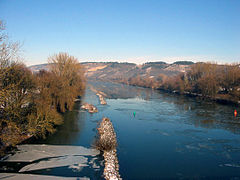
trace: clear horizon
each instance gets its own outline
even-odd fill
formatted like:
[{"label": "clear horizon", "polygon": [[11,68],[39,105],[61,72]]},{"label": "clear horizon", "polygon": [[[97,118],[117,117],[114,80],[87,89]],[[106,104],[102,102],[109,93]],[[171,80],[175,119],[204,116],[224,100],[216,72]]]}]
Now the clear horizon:
[{"label": "clear horizon", "polygon": [[18,41],[23,43],[22,54],[24,58],[24,62],[28,65],[42,64],[47,62],[48,57],[59,52],[66,52],[78,58],[79,62],[94,61],[110,61],[127,62],[141,64],[146,62],[163,61],[170,63],[177,61],[208,61],[220,63],[229,63],[240,62],[240,24],[239,20],[240,14],[240,1],[236,0],[216,0],[206,1],[208,0],[195,1],[185,0],[181,1],[173,0],[166,1],[161,0],[117,1],[80,1],[74,0],[66,1],[48,0],[36,1],[24,0],[20,1],[14,0],[2,0],[0,3],[0,19],[4,21],[6,25],[6,29],[11,41]]}]

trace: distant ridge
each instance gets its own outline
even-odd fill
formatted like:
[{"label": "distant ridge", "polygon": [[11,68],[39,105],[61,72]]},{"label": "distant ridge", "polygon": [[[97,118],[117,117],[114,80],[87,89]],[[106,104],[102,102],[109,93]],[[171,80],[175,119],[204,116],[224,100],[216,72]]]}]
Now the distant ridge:
[{"label": "distant ridge", "polygon": [[148,62],[144,64],[168,64],[166,62],[162,61],[157,61],[155,62]]},{"label": "distant ridge", "polygon": [[[108,81],[117,81],[123,79],[127,79],[131,77],[135,77],[139,76],[142,77],[149,77],[157,79],[161,73],[168,76],[172,76],[182,72],[186,72],[190,67],[190,65],[195,63],[188,61],[178,61],[171,64],[162,61],[158,61],[156,62],[149,62],[139,65],[133,63],[123,62],[83,62],[79,63],[84,66],[86,71],[85,74],[88,79]],[[35,73],[42,69],[47,70],[49,69],[48,64],[38,64],[40,65],[35,65],[28,67]]]},{"label": "distant ridge", "polygon": [[191,61],[177,61],[172,64],[185,65],[191,65],[195,63]]},{"label": "distant ridge", "polygon": [[34,65],[27,67],[33,72],[37,72],[41,70],[48,70],[49,69],[48,64],[49,63],[45,63],[45,64]]}]

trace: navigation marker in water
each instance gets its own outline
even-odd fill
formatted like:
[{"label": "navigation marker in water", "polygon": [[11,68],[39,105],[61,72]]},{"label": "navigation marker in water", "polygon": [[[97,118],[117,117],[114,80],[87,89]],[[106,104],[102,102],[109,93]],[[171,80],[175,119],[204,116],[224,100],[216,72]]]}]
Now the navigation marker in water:
[{"label": "navigation marker in water", "polygon": [[234,114],[235,118],[237,115],[237,111],[235,109]]},{"label": "navigation marker in water", "polygon": [[134,118],[136,114],[136,113],[137,112],[133,112]]}]

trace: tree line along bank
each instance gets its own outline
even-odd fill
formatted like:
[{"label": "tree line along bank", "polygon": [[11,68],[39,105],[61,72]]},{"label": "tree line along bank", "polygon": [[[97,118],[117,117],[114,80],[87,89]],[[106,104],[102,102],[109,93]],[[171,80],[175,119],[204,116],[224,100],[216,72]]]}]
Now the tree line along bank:
[{"label": "tree line along bank", "polygon": [[185,94],[197,96],[205,98],[209,98],[215,100],[230,102],[237,104],[240,104],[240,64],[236,63],[223,65],[219,65],[215,63],[196,63],[191,65],[188,71],[172,76],[168,76],[164,74],[159,74],[159,76],[155,78],[147,77],[149,76],[144,77],[138,76],[125,79],[117,80],[119,82],[131,85],[163,90],[169,92],[174,92],[180,94]]},{"label": "tree line along bank", "polygon": [[60,53],[52,56],[48,59],[49,63],[49,71],[42,70],[34,74],[27,68],[25,64],[19,61],[19,43],[9,41],[8,36],[4,33],[5,28],[3,22],[0,20],[0,150],[4,150],[8,146],[14,145],[30,137],[35,136],[45,137],[48,133],[52,133],[55,131],[55,127],[63,122],[62,113],[73,108],[75,98],[82,95],[85,89],[84,69],[78,62],[76,58],[66,53]]}]

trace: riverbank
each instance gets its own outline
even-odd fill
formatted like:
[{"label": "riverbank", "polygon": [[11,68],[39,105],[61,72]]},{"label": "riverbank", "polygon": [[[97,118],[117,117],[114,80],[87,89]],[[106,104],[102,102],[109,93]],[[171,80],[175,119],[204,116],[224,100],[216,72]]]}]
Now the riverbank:
[{"label": "riverbank", "polygon": [[[10,141],[9,144],[1,145],[0,150],[0,159],[9,153],[12,149],[16,147],[16,145],[21,144],[31,139],[32,137],[33,139],[33,135],[24,135],[20,136],[16,136],[14,137],[17,141],[17,143],[16,144],[12,144]],[[10,136],[9,138],[11,138]]]},{"label": "riverbank", "polygon": [[233,100],[227,95],[222,94],[218,94],[214,97],[209,96],[205,96],[201,94],[196,93],[188,92],[187,91],[181,92],[177,90],[168,90],[163,88],[155,87],[141,86],[133,84],[126,83],[122,82],[113,82],[116,83],[124,84],[136,87],[140,87],[149,89],[158,90],[162,92],[167,93],[181,95],[189,97],[197,98],[201,98],[203,100],[208,100],[221,104],[230,105],[234,105],[239,107],[240,105],[240,101]]},{"label": "riverbank", "polygon": [[236,101],[228,99],[229,98],[224,98],[224,96],[218,95],[214,97],[208,96],[204,96],[201,94],[194,93],[183,91],[185,92],[180,93],[179,91],[175,90],[172,91],[163,89],[164,88],[158,88],[155,90],[159,90],[163,92],[168,93],[174,94],[181,95],[189,97],[200,98],[203,100],[208,100],[216,102],[220,104],[232,105],[239,106],[240,106],[240,101]]},{"label": "riverbank", "polygon": [[182,94],[195,97],[200,97],[211,100],[221,103],[226,104],[231,104],[240,105],[240,67],[237,63],[226,65],[220,65],[213,63],[195,63],[190,66],[188,70],[174,74],[170,74],[160,73],[156,76],[144,75],[140,75],[121,79],[117,79],[114,81],[131,85],[135,85],[141,87],[146,87],[154,89],[160,89],[166,91]]},{"label": "riverbank", "polygon": [[[7,142],[5,143],[1,142],[0,147],[0,158],[1,158],[8,154],[18,145],[29,143],[31,143],[31,144],[40,139],[44,139],[48,137],[48,136],[57,132],[57,128],[66,122],[63,121],[65,120],[63,115],[70,111],[66,111],[66,112],[59,113],[59,114],[63,119],[62,123],[54,125],[54,132],[51,133],[47,131],[45,137],[40,136],[36,133],[32,134],[24,132],[18,132],[14,129],[13,131],[4,131],[4,142]],[[75,99],[74,102],[75,105],[80,105],[81,101],[81,97],[78,97],[78,99]],[[12,134],[9,134],[10,133]]]},{"label": "riverbank", "polygon": [[[115,149],[108,152],[104,152],[103,154],[98,156],[98,165],[94,165],[94,163],[92,168],[97,167],[102,170],[98,173],[90,172],[92,177],[95,174],[100,174],[101,171],[101,176],[108,177],[113,177],[112,172],[112,167],[118,170],[118,166],[119,167],[116,153],[116,149]],[[75,124],[76,125],[73,125],[75,130],[72,130],[75,132],[77,127],[77,123],[73,123],[69,118],[69,117],[73,118],[74,117],[79,117],[78,115],[79,113],[84,114],[88,116],[90,114],[78,109],[82,108],[86,108],[86,110],[90,110],[90,112],[93,107],[97,109],[96,107],[101,105],[100,101],[99,96],[95,96],[96,94],[94,96],[96,100],[92,102],[90,101],[92,104],[83,103],[82,107],[78,99],[74,102],[79,105],[76,109],[74,108],[73,112],[69,112],[63,113],[68,115],[70,116],[63,117],[69,120],[71,124]],[[58,147],[66,152],[66,148],[64,146],[56,146],[53,150],[49,150],[54,146],[44,145],[33,145],[29,144],[29,147],[31,146],[31,148],[27,150],[23,149],[21,150],[22,147],[27,147],[28,145],[21,145],[16,147],[20,147],[20,151],[24,150],[21,154],[25,157],[31,157],[28,153],[28,155],[23,154],[23,152],[27,152],[31,149],[33,149],[35,153],[29,153],[33,156],[38,155],[40,156],[41,154],[48,155],[52,154],[56,154],[56,148]],[[26,176],[23,176],[15,174],[14,173],[16,172],[10,172],[12,176],[17,177],[15,178],[27,177],[31,177],[31,171],[38,171],[38,167],[43,169],[48,168],[52,169],[50,168],[52,167],[48,167],[48,163],[44,164],[41,165],[41,160],[44,157],[40,157],[40,161],[39,165],[35,165],[35,163],[33,163],[24,168],[20,171],[26,173]],[[74,164],[70,165],[67,169],[71,168],[71,170],[72,170],[74,174],[76,170],[79,174],[82,170],[82,166]],[[102,158],[106,159],[107,165],[105,162],[105,164],[107,171],[103,171]],[[65,158],[63,158],[59,160],[59,165],[63,165],[63,160],[65,163]],[[92,143],[88,143],[88,145],[83,145],[83,147],[90,147],[88,146]],[[3,176],[4,178],[9,174],[2,174],[2,178]],[[52,156],[48,157],[45,158],[47,158],[51,161]],[[58,168],[58,165],[54,164],[54,168]],[[57,135],[56,135],[59,139],[58,143],[59,142],[61,138]],[[61,155],[65,157],[68,154],[63,154]],[[36,178],[42,177],[40,176],[33,176]],[[91,114],[90,117],[92,117],[96,114]],[[65,133],[63,138],[64,140],[66,136],[67,137]],[[15,152],[17,156],[14,157],[18,157],[18,152]],[[67,176],[67,171],[66,174],[62,174],[63,176]],[[35,160],[29,160],[32,161],[38,161],[37,159]],[[24,172],[27,168],[29,171]],[[95,106],[91,105],[93,104],[97,104]],[[48,176],[43,176],[43,178],[47,177]],[[81,128],[84,126],[78,126]],[[34,143],[36,141],[34,141],[30,143]],[[80,154],[83,151],[79,151]],[[92,162],[89,159],[88,162]],[[112,159],[114,163],[113,165],[112,163]],[[96,128],[96,124],[95,124],[95,130]],[[86,169],[84,164],[84,169]],[[82,172],[85,173],[85,170]],[[56,133],[58,134],[58,130]],[[52,137],[55,135],[51,135]],[[85,136],[86,138],[89,136]],[[66,142],[63,143],[66,144]],[[7,161],[4,162],[7,163]],[[78,147],[80,146],[75,146]],[[113,178],[108,178],[111,179]]]}]

